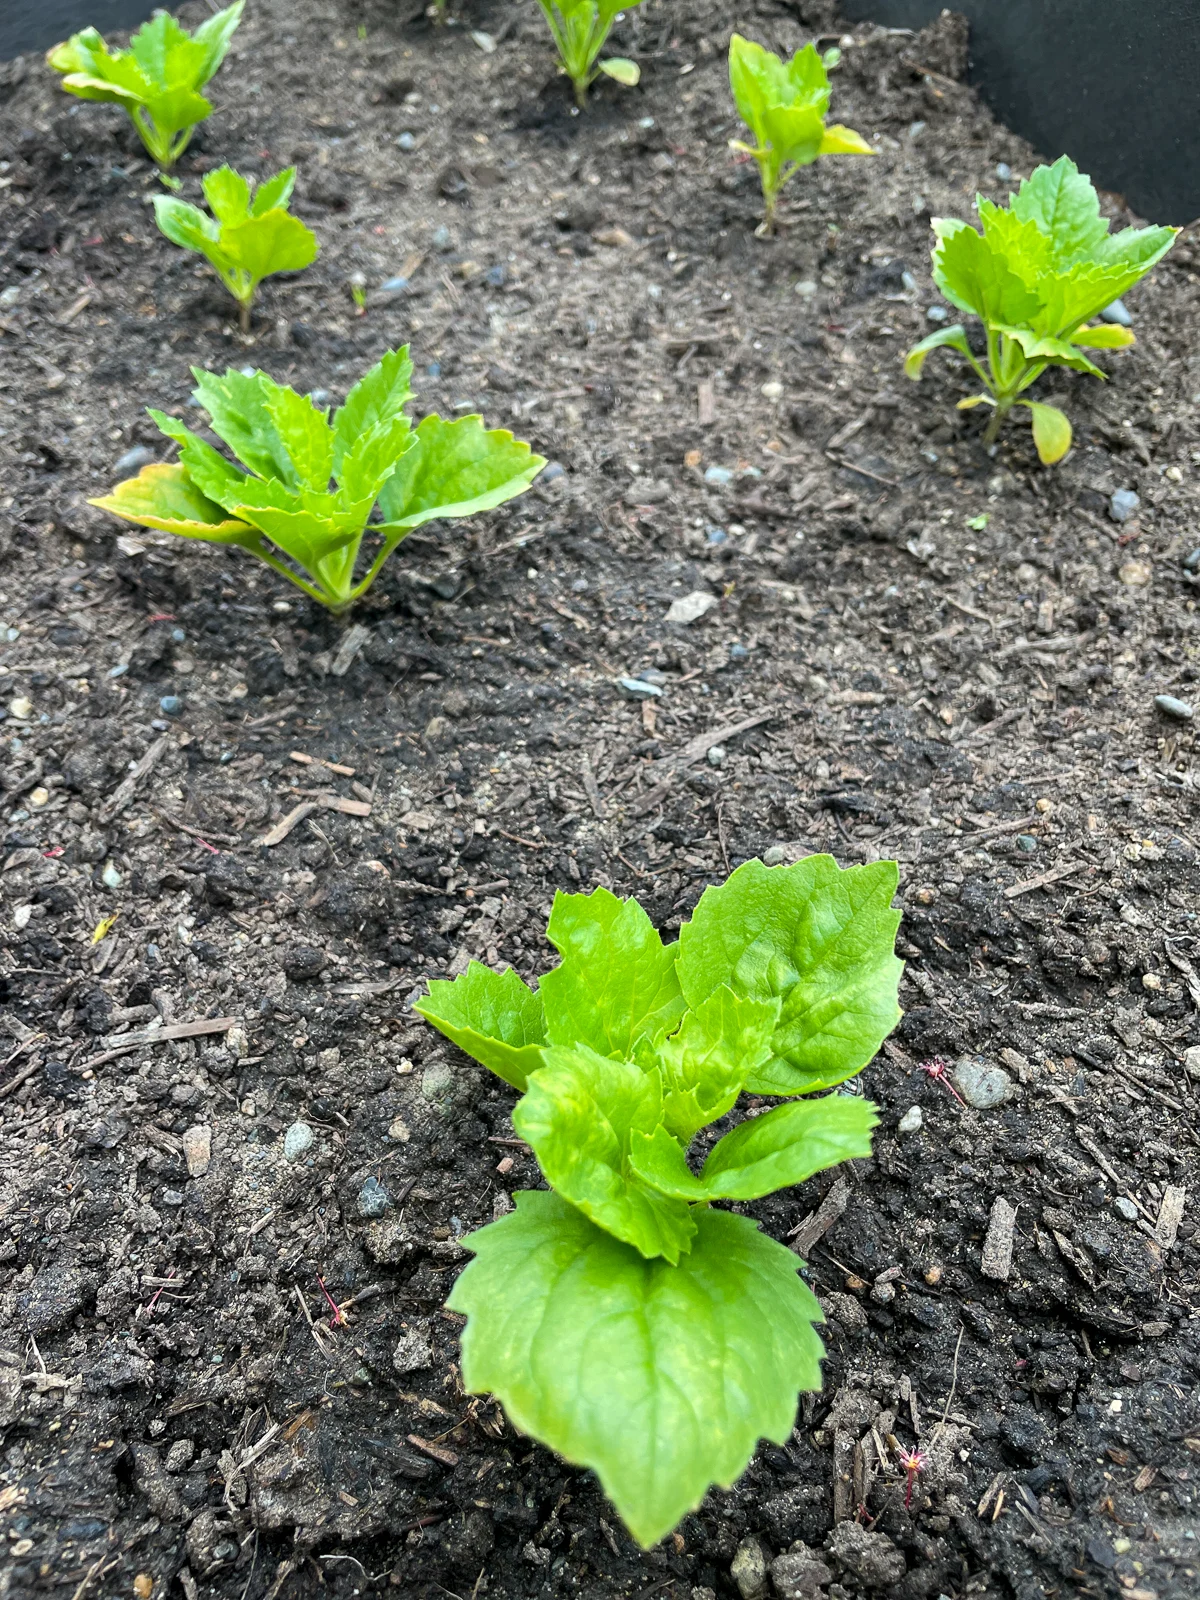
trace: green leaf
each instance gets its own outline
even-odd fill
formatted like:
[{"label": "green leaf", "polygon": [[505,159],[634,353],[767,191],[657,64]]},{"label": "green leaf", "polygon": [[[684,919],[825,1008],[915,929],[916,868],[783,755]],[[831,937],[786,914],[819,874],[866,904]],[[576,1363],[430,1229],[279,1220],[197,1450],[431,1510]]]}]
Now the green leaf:
[{"label": "green leaf", "polygon": [[994,323],[994,328],[1017,343],[1028,361],[1038,361],[1066,366],[1102,378],[1106,377],[1104,372],[1092,362],[1073,343],[1027,328],[1014,327],[1001,323]]},{"label": "green leaf", "polygon": [[315,235],[304,223],[283,209],[277,207],[222,230],[221,243],[232,265],[246,274],[253,289],[266,277],[285,271],[299,271],[312,264],[319,252],[319,245]]},{"label": "green leaf", "polygon": [[652,1135],[634,1134],[631,1143],[631,1167],[644,1181],[666,1194],[685,1201],[737,1200],[749,1201],[804,1182],[816,1172],[850,1159],[870,1156],[871,1132],[877,1121],[875,1106],[854,1096],[837,1094],[825,1097],[797,1100],[742,1123],[718,1142],[709,1155],[699,1178],[690,1171],[679,1145],[661,1126]]},{"label": "green leaf", "polygon": [[547,462],[506,430],[486,430],[479,416],[467,416],[450,423],[433,414],[425,418],[414,432],[414,446],[406,452],[380,494],[380,505],[389,531],[406,532],[434,519],[460,518],[495,507],[525,491]]},{"label": "green leaf", "polygon": [[463,1241],[475,1257],[455,1284],[448,1306],[469,1317],[462,1341],[464,1385],[472,1393],[495,1393],[515,1426],[575,1464],[592,1468],[633,1536],[648,1548],[701,1503],[709,1485],[730,1486],[742,1474],[761,1436],[784,1444],[794,1425],[798,1390],[819,1388],[822,1348],[812,1324],[822,1317],[816,1299],[797,1277],[798,1259],[742,1217],[703,1209],[696,1213],[697,1238],[678,1266],[643,1259],[553,1194],[530,1192],[516,1195],[516,1211]]},{"label": "green leaf", "polygon": [[262,217],[267,211],[277,208],[286,209],[290,203],[295,183],[296,170],[294,166],[285,169],[256,189],[250,211],[252,217]]},{"label": "green leaf", "polygon": [[645,1072],[632,1062],[609,1058],[583,1046],[571,1049],[547,1045],[542,1052],[543,1065],[529,1075],[526,1093],[512,1113],[514,1130],[531,1145],[546,1178],[558,1193],[606,1231],[634,1246],[645,1258],[661,1256],[674,1263],[689,1249],[696,1230],[691,1210],[685,1202],[668,1198],[641,1181],[629,1167],[630,1136],[654,1130],[662,1116],[661,1083],[657,1072]]},{"label": "green leaf", "polygon": [[235,0],[230,6],[210,17],[197,28],[193,36],[194,41],[204,47],[204,56],[198,83],[203,85],[215,74],[222,62],[227,51],[233,34],[241,20],[245,0]]},{"label": "green leaf", "polygon": [[193,433],[179,420],[151,408],[148,413],[162,432],[180,446],[180,463],[186,470],[188,478],[200,492],[229,511],[244,499],[249,480],[212,447]]},{"label": "green leaf", "polygon": [[1100,215],[1099,197],[1088,177],[1080,174],[1075,163],[1065,155],[1051,165],[1040,166],[1023,182],[1011,200],[1011,212],[1017,219],[1034,223],[1051,243],[1056,260],[1063,266],[1092,257],[1108,234],[1108,224]]},{"label": "green leaf", "polygon": [[1101,325],[1103,326],[1078,328],[1071,335],[1071,343],[1090,348],[1107,349],[1128,348],[1136,343],[1136,336],[1131,329],[1118,325]]},{"label": "green leaf", "polygon": [[210,500],[191,484],[183,466],[157,463],[144,467],[137,477],[118,484],[109,495],[91,499],[89,503],[139,525],[187,537],[228,544],[257,545],[259,536],[242,521],[227,517],[221,506]]},{"label": "green leaf", "polygon": [[342,460],[338,476],[342,492],[352,499],[375,500],[407,450],[413,446],[413,438],[406,418],[401,415],[381,424],[359,436]]},{"label": "green leaf", "polygon": [[1069,420],[1063,412],[1054,406],[1026,400],[1017,402],[1031,411],[1034,442],[1041,462],[1047,465],[1054,464],[1064,457],[1072,444],[1072,429]]},{"label": "green leaf", "polygon": [[770,105],[762,112],[761,131],[765,144],[774,152],[779,164],[809,165],[818,158],[826,130],[820,113],[814,106],[793,105]]},{"label": "green leaf", "polygon": [[631,1058],[638,1039],[673,1029],[686,1009],[675,970],[676,946],[664,946],[648,916],[636,900],[622,901],[602,887],[589,894],[556,893],[546,935],[563,957],[560,965],[543,976],[539,988],[546,1010],[548,1038],[557,1045],[585,1044],[605,1055]]},{"label": "green leaf", "polygon": [[325,413],[307,396],[285,387],[273,386],[266,394],[266,409],[290,461],[298,485],[324,493],[328,491],[332,472],[334,435]]},{"label": "green leaf", "polygon": [[214,430],[245,466],[261,477],[279,479],[289,488],[297,488],[298,482],[292,463],[272,420],[267,402],[269,395],[280,388],[262,372],[247,374],[231,369],[222,375],[192,368],[197,386],[193,396],[210,416]]},{"label": "green leaf", "polygon": [[849,128],[839,124],[831,124],[826,129],[818,152],[820,156],[835,154],[872,155],[877,153],[861,135]]},{"label": "green leaf", "polygon": [[653,1059],[662,1074],[664,1123],[673,1135],[687,1141],[702,1127],[718,1119],[731,1109],[749,1077],[772,1057],[771,1043],[780,1010],[779,1002],[739,998],[723,984],[695,1009],[686,1013],[677,1032],[654,1043]]},{"label": "green leaf", "polygon": [[599,62],[599,71],[626,86],[635,86],[640,82],[641,70],[639,64],[624,58],[609,58]]},{"label": "green leaf", "polygon": [[935,219],[933,225],[938,238],[934,253],[934,280],[946,298],[962,309],[974,312],[988,322],[1019,324],[1030,321],[1041,309],[1042,299],[1011,270],[1004,256],[998,253],[984,237],[969,225]]},{"label": "green leaf", "polygon": [[249,214],[250,196],[250,182],[227,164],[202,177],[202,187],[207,202],[214,216],[222,225],[227,226],[244,221]]},{"label": "green leaf", "polygon": [[973,357],[964,328],[960,325],[951,325],[940,329],[924,338],[907,353],[904,363],[904,370],[907,376],[914,380],[919,380],[926,357],[934,350],[950,346],[973,362]]},{"label": "green leaf", "polygon": [[695,1009],[723,983],[740,995],[763,1001],[779,998],[783,1005],[773,1041],[774,1057],[747,1081],[750,1092],[789,1095],[830,1087],[855,1074],[869,1061],[899,1018],[896,994],[902,967],[892,948],[901,915],[890,907],[899,880],[896,863],[883,861],[841,870],[830,856],[810,856],[793,867],[768,868],[755,859],[740,866],[721,886],[706,888],[690,921],[681,928],[676,973],[687,1003]]},{"label": "green leaf", "polygon": [[383,424],[401,418],[411,395],[412,363],[406,346],[398,350],[390,351],[356,383],[333,419],[335,434],[334,474],[340,478],[343,459],[361,437]]},{"label": "green leaf", "polygon": [[474,960],[463,974],[451,981],[430,980],[428,996],[417,1002],[414,1009],[461,1049],[518,1090],[525,1091],[529,1073],[541,1066],[541,1050],[546,1038],[542,998],[529,989],[512,968],[497,974]]},{"label": "green leaf", "polygon": [[166,238],[180,247],[207,255],[218,237],[219,229],[215,223],[197,208],[186,202],[167,195],[157,195],[153,200],[157,225]]}]

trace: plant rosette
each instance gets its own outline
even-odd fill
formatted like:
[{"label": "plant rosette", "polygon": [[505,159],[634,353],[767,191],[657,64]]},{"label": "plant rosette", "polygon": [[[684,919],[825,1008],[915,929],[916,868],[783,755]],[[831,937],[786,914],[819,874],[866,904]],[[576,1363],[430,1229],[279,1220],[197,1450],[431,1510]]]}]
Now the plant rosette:
[{"label": "plant rosette", "polygon": [[[467,1316],[461,1367],[468,1391],[496,1394],[514,1425],[572,1462],[593,1469],[632,1535],[647,1548],[672,1530],[714,1484],[729,1487],[745,1469],[760,1438],[785,1443],[794,1424],[798,1393],[820,1388],[819,1302],[799,1277],[800,1260],[748,1218],[713,1206],[722,1201],[753,1201],[869,1151],[876,1108],[855,1095],[828,1092],[861,1070],[899,1019],[894,862],[842,868],[825,855],[785,868],[749,861],[703,895],[676,943],[666,945],[640,905],[605,891],[556,895],[546,934],[562,958],[533,991],[512,969],[497,973],[475,962],[454,981],[434,980],[416,1009],[453,1042],[520,1092],[512,1126],[533,1151],[550,1189],[517,1192],[514,1211],[463,1240],[473,1257],[446,1303]],[[716,1141],[704,1131],[730,1113],[743,1093],[784,1098],[773,1110],[756,1109]]]},{"label": "plant rosette", "polygon": [[1030,411],[1034,441],[1042,464],[1054,464],[1065,456],[1073,441],[1070,421],[1060,408],[1023,396],[1048,367],[1059,366],[1105,379],[1106,375],[1085,352],[1119,349],[1136,343],[1132,330],[1116,324],[1089,325],[1105,308],[1140,281],[1169,250],[1179,230],[1166,225],[1110,231],[1091,180],[1065,155],[1052,165],[1038,167],[1019,187],[1006,209],[979,195],[976,202],[982,232],[959,219],[934,219],[933,275],[938,288],[953,305],[982,319],[987,348],[982,360],[974,354],[963,325],[942,327],[910,349],[904,363],[907,376],[918,380],[928,354],[946,346],[962,354],[985,388],[957,402],[962,410],[984,405],[994,408],[983,441],[991,445],[1014,405]]},{"label": "plant rosette", "polygon": [[[433,520],[462,518],[495,507],[526,491],[546,462],[507,430],[487,430],[477,415],[449,421],[429,414],[414,428],[407,417],[412,366],[407,347],[388,353],[355,385],[333,417],[308,396],[276,383],[264,371],[213,373],[194,368],[196,403],[210,416],[212,430],[236,458],[237,466],[175,418],[151,409],[159,430],[180,447],[178,464],[154,463],[91,503],[127,521],[183,537],[242,547],[334,613],[343,613],[367,592],[392,552],[413,529]],[[364,576],[357,575],[360,552],[368,533],[378,546]],[[382,521],[369,522],[377,506]]]}]

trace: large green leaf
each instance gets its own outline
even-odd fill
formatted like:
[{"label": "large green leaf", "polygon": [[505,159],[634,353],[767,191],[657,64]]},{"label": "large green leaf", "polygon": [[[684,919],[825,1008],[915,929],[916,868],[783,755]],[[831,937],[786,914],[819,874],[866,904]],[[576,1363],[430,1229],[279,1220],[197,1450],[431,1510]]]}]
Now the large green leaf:
[{"label": "large green leaf", "polygon": [[1100,215],[1099,197],[1089,178],[1081,174],[1073,161],[1065,155],[1052,164],[1038,167],[1019,187],[1017,194],[1011,198],[1011,212],[1017,219],[1034,223],[1051,244],[1056,261],[1063,265],[1090,258],[1108,234],[1108,224]]},{"label": "large green leaf", "polygon": [[740,998],[722,984],[694,1010],[687,1012],[677,1032],[656,1042],[652,1056],[662,1075],[664,1122],[671,1133],[684,1141],[731,1109],[748,1078],[772,1057],[772,1040],[780,1009],[779,1001]]},{"label": "large green leaf", "polygon": [[354,385],[333,419],[335,434],[334,473],[340,478],[344,456],[353,449],[360,438],[382,424],[393,422],[403,417],[404,409],[411,397],[412,363],[406,346],[389,352]]},{"label": "large green leaf", "polygon": [[89,503],[139,525],[191,538],[253,547],[260,542],[255,530],[242,521],[229,518],[221,506],[208,498],[192,485],[183,467],[179,465],[155,463],[144,467],[137,477],[118,484],[109,495],[92,499]]},{"label": "large green leaf", "polygon": [[246,275],[252,290],[264,278],[284,271],[299,271],[312,264],[319,252],[319,245],[315,235],[301,220],[279,206],[222,229],[221,245],[231,267]]},{"label": "large green leaf", "polygon": [[401,414],[379,424],[360,434],[343,456],[338,467],[338,478],[342,491],[353,499],[374,501],[406,451],[415,444],[407,419]]},{"label": "large green leaf", "polygon": [[1016,324],[1028,322],[1038,314],[1043,300],[1009,267],[1006,257],[973,228],[955,220],[935,219],[933,226],[938,240],[934,253],[934,279],[944,295],[962,309],[974,312],[986,321]]},{"label": "large green leaf", "polygon": [[193,485],[203,494],[229,511],[245,499],[249,480],[212,447],[193,433],[179,420],[151,408],[148,413],[162,432],[180,446],[180,461]]},{"label": "large green leaf", "polygon": [[676,970],[686,1003],[695,1008],[723,984],[750,998],[783,1002],[770,1062],[754,1073],[746,1085],[752,1092],[790,1095],[832,1086],[853,1075],[870,1060],[900,1017],[896,996],[902,965],[893,952],[900,913],[890,908],[899,878],[895,862],[878,862],[841,870],[831,856],[810,856],[793,867],[767,868],[757,859],[743,864],[720,886],[705,890],[690,921],[681,928]]},{"label": "large green leaf", "polygon": [[794,1101],[744,1122],[714,1145],[698,1178],[689,1168],[680,1145],[661,1126],[650,1135],[634,1134],[631,1141],[630,1167],[645,1181],[666,1194],[685,1201],[737,1200],[749,1201],[804,1182],[816,1172],[850,1159],[870,1156],[871,1132],[877,1121],[875,1106],[857,1097],[842,1094]]},{"label": "large green leaf", "polygon": [[586,1044],[602,1054],[630,1059],[639,1038],[673,1029],[686,1009],[675,972],[676,946],[665,946],[649,918],[636,900],[622,901],[601,887],[587,895],[556,893],[546,934],[562,956],[561,964],[541,978],[540,990],[546,1010],[548,1038],[557,1045]]},{"label": "large green leaf", "polygon": [[417,1002],[414,1009],[459,1047],[516,1089],[525,1091],[529,1073],[541,1066],[541,1047],[545,1042],[545,1021],[541,997],[529,989],[511,967],[500,974],[472,960],[463,974],[453,980],[430,980],[428,996]]},{"label": "large green leaf", "polygon": [[581,1046],[573,1050],[549,1045],[542,1051],[543,1066],[529,1075],[526,1093],[513,1112],[513,1128],[529,1143],[554,1190],[607,1232],[635,1247],[646,1258],[661,1256],[674,1263],[689,1249],[696,1229],[690,1208],[685,1202],[667,1197],[642,1182],[629,1167],[630,1137],[653,1132],[663,1116],[659,1073],[646,1072],[631,1062],[613,1059]]},{"label": "large green leaf", "polygon": [[686,1513],[698,1507],[710,1485],[731,1486],[747,1465],[760,1436],[784,1444],[794,1427],[798,1390],[820,1388],[822,1347],[812,1324],[822,1318],[816,1299],[797,1277],[798,1259],[742,1217],[703,1209],[696,1212],[697,1236],[678,1266],[643,1259],[552,1193],[518,1193],[515,1212],[463,1240],[475,1257],[457,1281],[448,1305],[469,1318],[462,1338],[462,1373],[468,1391],[496,1394],[514,1425],[573,1463],[592,1468],[632,1534],[646,1548],[665,1536]]},{"label": "large green leaf", "polygon": [[[326,415],[309,397],[286,387],[274,387],[266,395],[266,409],[291,463],[297,483],[304,488],[327,493],[331,481],[334,435]],[[263,226],[257,220],[251,227]]]},{"label": "large green leaf", "polygon": [[415,430],[415,446],[405,454],[379,497],[388,532],[405,532],[431,520],[463,517],[498,505],[525,491],[546,464],[546,459],[533,453],[526,443],[516,440],[508,430],[486,430],[479,416],[469,416],[450,422],[431,414]]},{"label": "large green leaf", "polygon": [[278,433],[267,405],[268,397],[279,388],[263,372],[245,373],[230,368],[223,376],[193,367],[196,400],[209,414],[214,430],[246,467],[263,479],[276,478],[292,490],[298,487],[298,480],[289,455]]},{"label": "large green leaf", "polygon": [[774,152],[779,162],[801,166],[811,164],[818,157],[824,137],[825,129],[821,114],[814,106],[768,106],[763,113],[761,127],[766,142]]}]

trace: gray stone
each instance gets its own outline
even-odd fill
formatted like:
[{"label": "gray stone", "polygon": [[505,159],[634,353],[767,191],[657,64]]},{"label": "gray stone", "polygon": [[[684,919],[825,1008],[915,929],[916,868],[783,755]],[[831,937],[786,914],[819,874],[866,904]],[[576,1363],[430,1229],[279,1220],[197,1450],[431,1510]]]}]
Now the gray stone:
[{"label": "gray stone", "polygon": [[1188,1047],[1184,1056],[1184,1069],[1187,1076],[1195,1080],[1200,1079],[1200,1045]]},{"label": "gray stone", "polygon": [[897,1125],[897,1131],[902,1134],[908,1134],[918,1132],[923,1124],[923,1113],[920,1105],[914,1105],[909,1108],[900,1119]]},{"label": "gray stone", "polygon": [[627,699],[648,701],[657,699],[662,697],[663,691],[658,685],[639,679],[624,677],[617,679],[617,685],[622,695]]},{"label": "gray stone", "polygon": [[1170,718],[1180,721],[1191,721],[1194,717],[1194,708],[1192,704],[1167,694],[1161,694],[1154,697],[1154,704],[1157,709]]},{"label": "gray stone", "polygon": [[726,756],[725,747],[718,744],[710,747],[707,753],[707,760],[709,765],[715,768],[719,768],[723,766]]},{"label": "gray stone", "polygon": [[185,1437],[175,1441],[170,1445],[167,1455],[165,1465],[167,1472],[176,1473],[184,1470],[191,1462],[195,1454],[195,1443],[191,1438]]},{"label": "gray stone", "polygon": [[783,847],[777,845],[769,848],[763,854],[762,858],[764,866],[773,867],[783,864],[786,859],[786,852]]},{"label": "gray stone", "polygon": [[1122,301],[1119,297],[1100,312],[1100,316],[1103,321],[1128,328],[1132,326],[1133,319]]},{"label": "gray stone", "polygon": [[386,1187],[374,1176],[370,1176],[361,1187],[357,1199],[357,1208],[360,1215],[365,1218],[374,1219],[383,1215],[391,1201]]},{"label": "gray stone", "polygon": [[159,707],[166,717],[177,717],[183,713],[183,701],[180,697],[173,695],[166,695],[160,698]]},{"label": "gray stone", "polygon": [[864,1331],[868,1325],[868,1320],[864,1309],[854,1296],[840,1291],[829,1291],[822,1296],[820,1302],[828,1318],[836,1322],[848,1333]]},{"label": "gray stone", "polygon": [[732,1560],[730,1572],[743,1600],[762,1600],[767,1591],[767,1567],[765,1555],[758,1541],[753,1538],[746,1538],[741,1541]]},{"label": "gray stone", "polygon": [[289,1162],[296,1162],[312,1147],[314,1140],[314,1133],[311,1127],[302,1121],[298,1121],[290,1125],[285,1134],[283,1149],[284,1159]]},{"label": "gray stone", "polygon": [[666,622],[687,626],[697,621],[719,604],[718,597],[709,592],[696,590],[673,601],[666,614]]},{"label": "gray stone", "polygon": [[1184,560],[1183,565],[1186,571],[1194,573],[1200,570],[1200,546],[1190,552]]},{"label": "gray stone", "polygon": [[96,1288],[96,1279],[89,1273],[71,1265],[49,1265],[39,1270],[30,1286],[18,1299],[18,1312],[27,1332],[36,1338],[60,1329],[91,1300]]},{"label": "gray stone", "polygon": [[448,1102],[453,1098],[456,1085],[456,1077],[453,1067],[446,1060],[433,1060],[425,1067],[421,1075],[420,1090],[423,1099],[433,1102]]},{"label": "gray stone", "polygon": [[799,1541],[787,1552],[777,1557],[771,1564],[771,1576],[776,1595],[782,1600],[814,1600],[821,1589],[832,1581],[832,1571],[804,1542]]},{"label": "gray stone", "polygon": [[1124,1196],[1117,1196],[1113,1202],[1113,1210],[1125,1220],[1132,1223],[1136,1222],[1139,1214],[1137,1207],[1132,1200]]},{"label": "gray stone", "polygon": [[826,1541],[826,1548],[843,1574],[848,1574],[864,1587],[870,1589],[888,1588],[898,1583],[905,1576],[906,1564],[904,1555],[887,1536],[880,1532],[869,1530],[852,1521],[844,1521],[835,1528]]},{"label": "gray stone", "polygon": [[1140,506],[1140,498],[1135,491],[1127,489],[1119,489],[1110,496],[1110,514],[1113,520],[1119,523],[1124,523],[1130,520],[1136,513]]},{"label": "gray stone", "polygon": [[428,1335],[428,1325],[416,1323],[411,1325],[402,1333],[393,1353],[392,1362],[394,1370],[400,1375],[429,1368],[432,1363],[432,1347]]},{"label": "gray stone", "polygon": [[720,486],[726,485],[732,481],[734,475],[733,470],[716,465],[712,465],[705,470],[704,477],[706,482]]},{"label": "gray stone", "polygon": [[945,307],[940,305],[932,305],[926,309],[926,316],[927,320],[939,323],[943,323],[949,320],[949,312]]},{"label": "gray stone", "polygon": [[153,452],[143,445],[137,445],[128,450],[118,458],[114,465],[114,471],[118,476],[137,474],[143,467],[152,463],[155,459]]},{"label": "gray stone", "polygon": [[203,1176],[208,1170],[211,1159],[211,1128],[206,1125],[195,1125],[186,1129],[182,1136],[183,1153],[189,1174],[192,1178]]},{"label": "gray stone", "polygon": [[958,1059],[953,1072],[954,1084],[967,1104],[978,1109],[989,1109],[1003,1103],[1010,1097],[1012,1090],[1011,1080],[1004,1070],[982,1057],[969,1056]]}]

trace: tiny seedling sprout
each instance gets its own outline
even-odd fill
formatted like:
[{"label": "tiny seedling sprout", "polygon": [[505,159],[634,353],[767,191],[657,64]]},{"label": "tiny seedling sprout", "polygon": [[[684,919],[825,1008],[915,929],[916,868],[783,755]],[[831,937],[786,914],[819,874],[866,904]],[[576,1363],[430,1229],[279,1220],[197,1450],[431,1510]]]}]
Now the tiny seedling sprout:
[{"label": "tiny seedling sprout", "polygon": [[636,86],[640,80],[640,67],[627,58],[611,57],[600,60],[600,53],[619,14],[639,4],[641,0],[539,0],[558,49],[562,70],[571,80],[579,109],[585,108],[588,90],[597,77],[603,74],[626,86]]},{"label": "tiny seedling sprout", "polygon": [[927,1075],[931,1082],[940,1083],[961,1104],[965,1106],[966,1102],[954,1084],[950,1076],[950,1064],[940,1057],[934,1057],[919,1064],[918,1070]]}]

